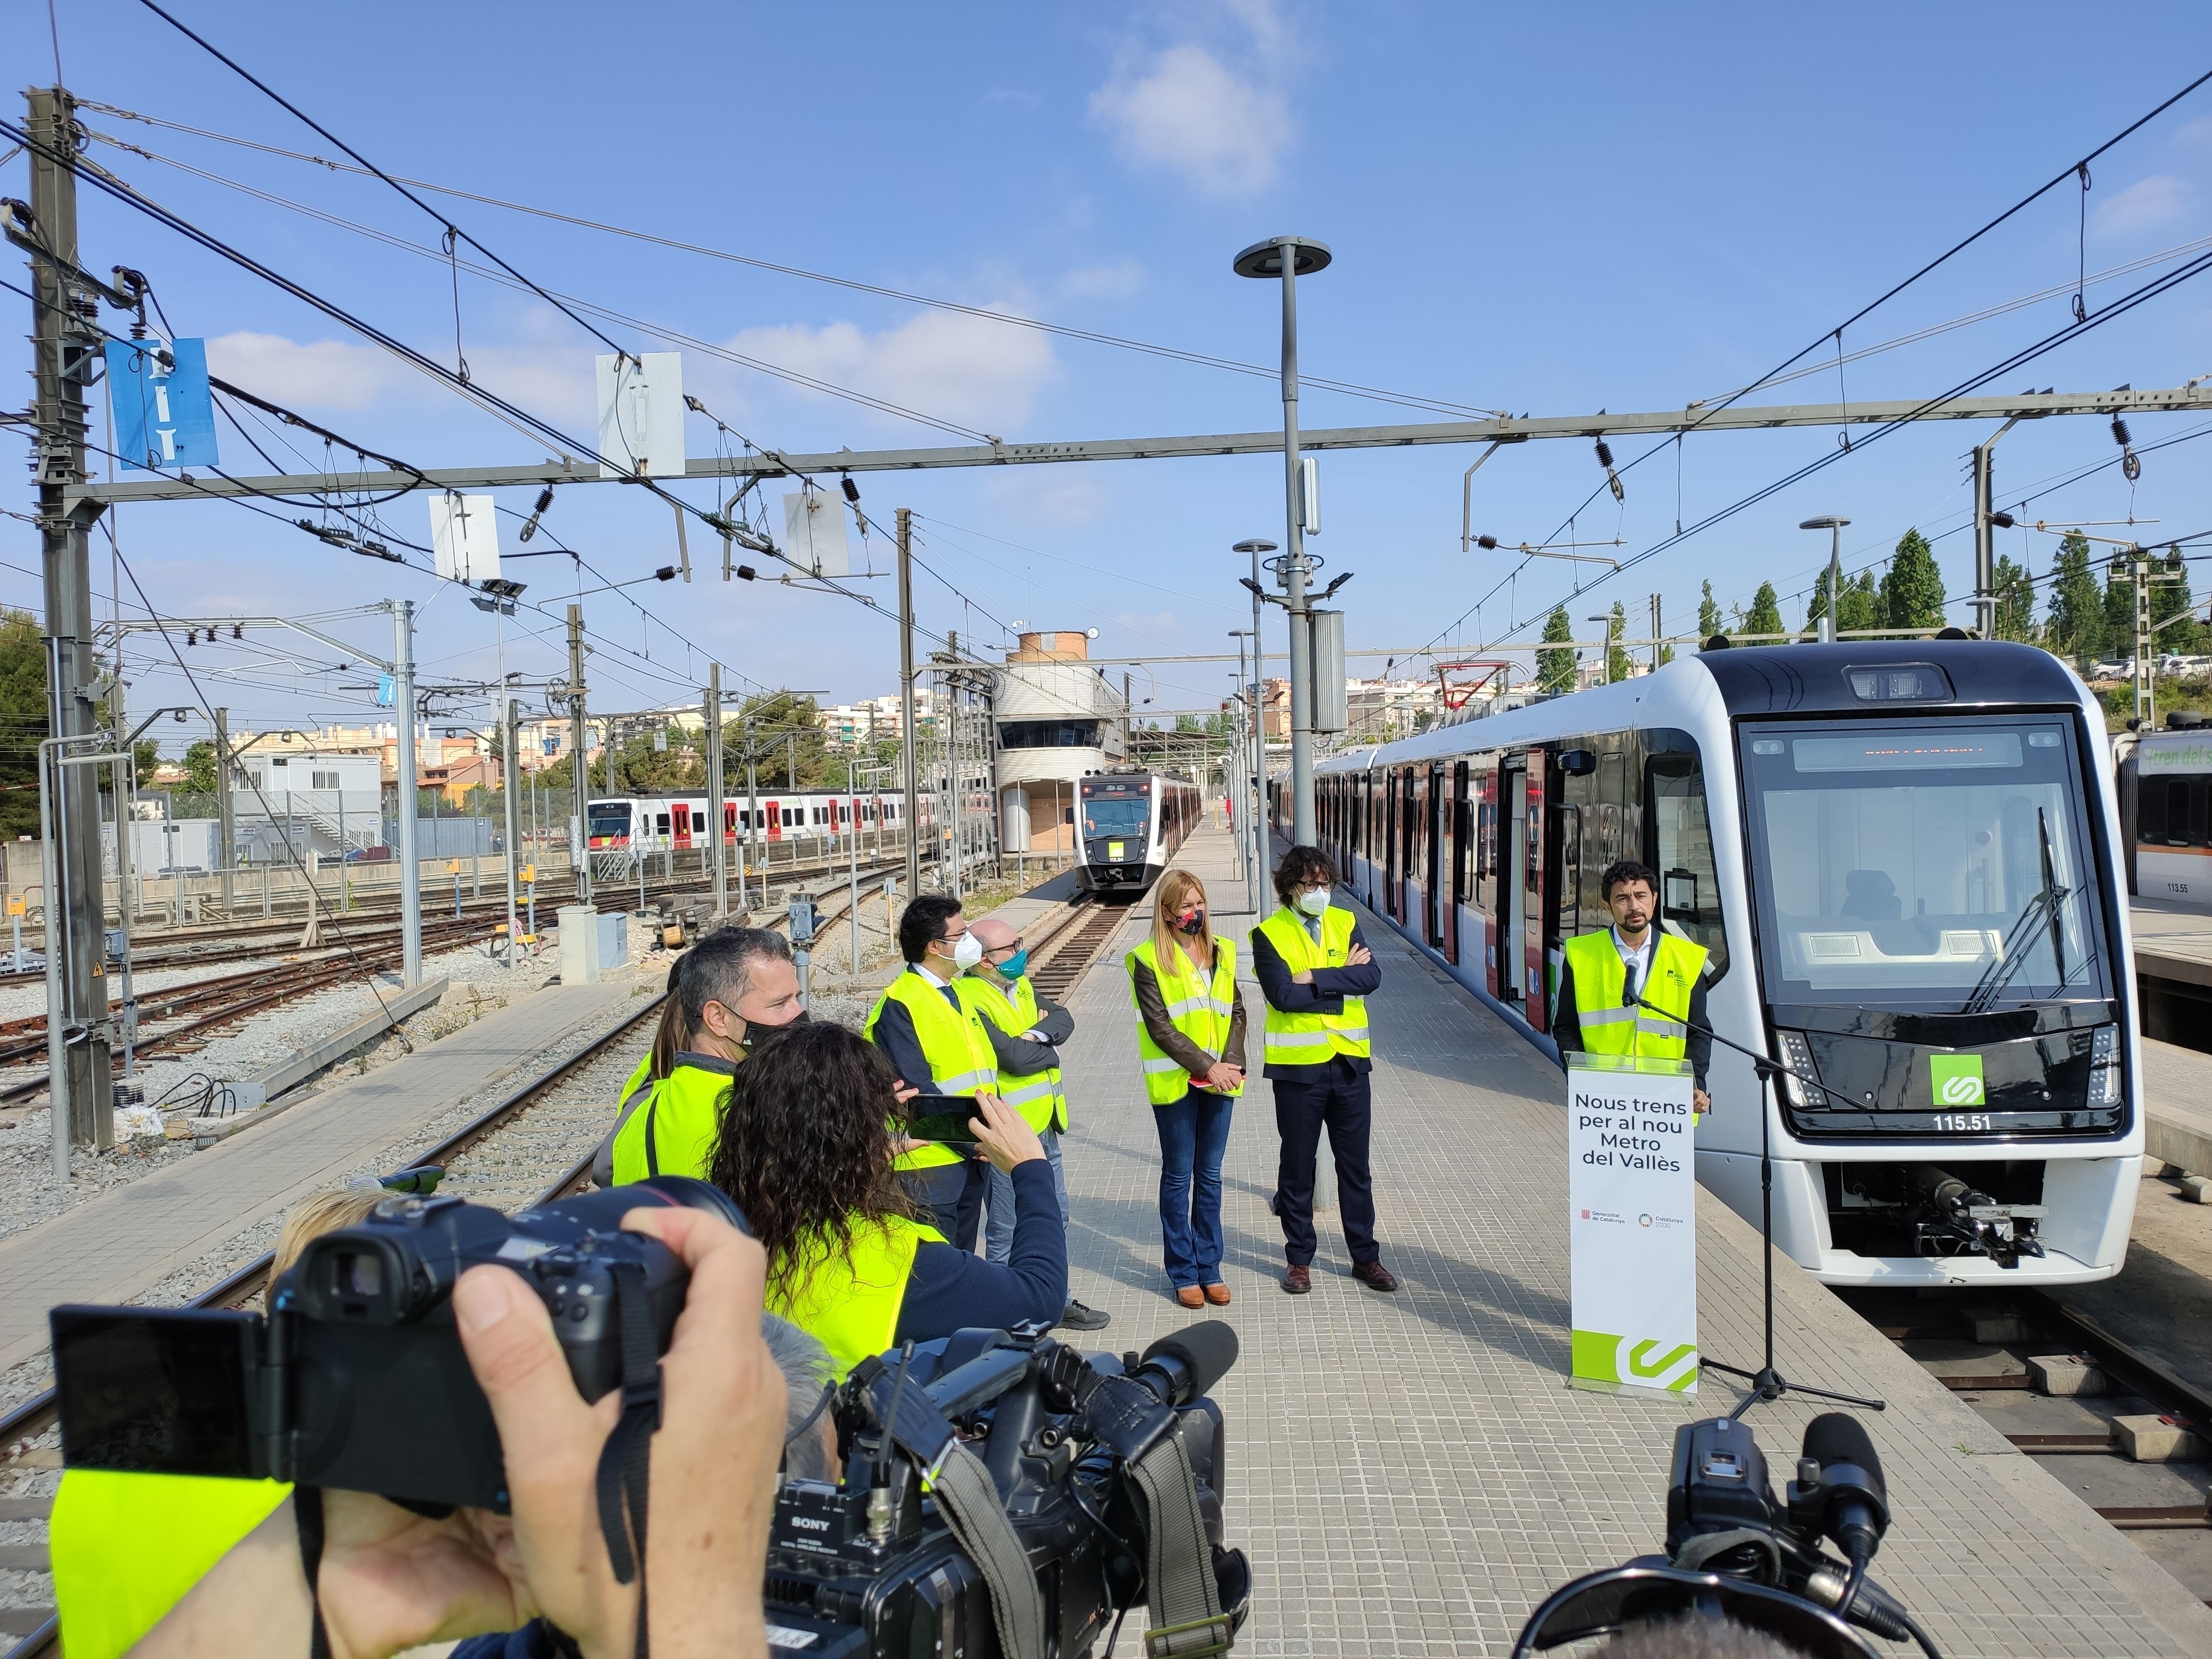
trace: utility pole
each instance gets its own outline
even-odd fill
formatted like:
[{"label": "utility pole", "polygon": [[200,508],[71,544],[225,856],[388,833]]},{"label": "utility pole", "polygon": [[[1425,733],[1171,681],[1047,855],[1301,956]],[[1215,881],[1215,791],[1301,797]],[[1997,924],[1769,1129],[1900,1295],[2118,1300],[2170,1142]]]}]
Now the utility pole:
[{"label": "utility pole", "polygon": [[583,622],[580,605],[571,603],[568,607],[568,641],[569,665],[568,689],[571,716],[572,799],[571,847],[575,900],[579,904],[590,902],[592,888],[588,845],[588,796],[587,726],[584,666]]},{"label": "utility pole", "polygon": [[910,508],[899,507],[896,515],[898,598],[901,629],[901,662],[900,682],[903,744],[903,807],[907,846],[905,891],[908,903],[919,894],[920,851],[917,833],[918,805],[917,739],[914,684],[914,612],[911,577],[910,538]]},{"label": "utility pole", "polygon": [[721,667],[718,661],[710,664],[705,701],[705,762],[708,776],[708,815],[710,823],[712,884],[716,919],[726,919],[728,913],[727,874],[727,845],[724,822],[726,815],[723,773]]},{"label": "utility pole", "polygon": [[[1253,866],[1257,874],[1255,890],[1263,892],[1271,878],[1272,867],[1263,809],[1266,743],[1262,681],[1261,632],[1265,593],[1260,583],[1261,555],[1275,551],[1274,544],[1262,538],[1251,538],[1237,544],[1233,550],[1250,554],[1252,574],[1248,584],[1253,597],[1253,660],[1249,690],[1252,732],[1247,832],[1252,849]],[[1259,902],[1255,899],[1255,915],[1259,912]]]},{"label": "utility pole", "polygon": [[1124,709],[1122,724],[1123,748],[1122,760],[1124,766],[1130,765],[1132,759],[1132,673],[1125,670],[1123,676]]},{"label": "utility pole", "polygon": [[1662,596],[1656,592],[1650,596],[1651,647],[1651,666],[1655,673],[1663,664],[1663,635]]},{"label": "utility pole", "polygon": [[225,921],[234,921],[234,890],[235,857],[234,804],[232,793],[232,762],[227,707],[213,709],[218,836],[217,856],[220,865],[220,891]]},{"label": "utility pole", "polygon": [[61,958],[60,972],[49,977],[59,994],[47,1018],[63,1033],[60,1073],[49,1079],[53,1112],[66,1118],[70,1142],[105,1149],[113,1145],[112,1075],[112,1023],[107,1013],[99,793],[96,768],[59,764],[70,743],[91,738],[100,725],[88,570],[88,531],[100,507],[89,502],[70,509],[67,494],[88,482],[85,467],[87,370],[101,351],[94,296],[64,273],[78,264],[74,98],[59,86],[27,93],[32,233],[52,258],[33,258],[34,380],[33,415],[49,662],[49,724],[54,763],[48,778],[55,802],[58,912],[46,917],[48,953]]},{"label": "utility pole", "polygon": [[507,919],[509,964],[515,963],[518,935],[518,866],[520,839],[518,788],[520,781],[518,702],[514,693],[502,686],[501,693],[502,702],[501,727]]},{"label": "utility pole", "polygon": [[395,626],[395,711],[398,716],[396,759],[398,857],[399,863],[404,988],[413,988],[422,981],[422,933],[417,834],[416,715],[412,641],[412,600],[390,602]]},{"label": "utility pole", "polygon": [[[1972,451],[1972,477],[1975,578],[1975,611],[1977,629],[1983,640],[1995,638],[1996,605],[1994,576],[1994,531],[1999,517],[1992,513],[1992,453],[1995,444],[2016,423],[2019,417],[2007,420],[1995,434]],[[2010,524],[2009,515],[2004,515],[2003,522]]]}]

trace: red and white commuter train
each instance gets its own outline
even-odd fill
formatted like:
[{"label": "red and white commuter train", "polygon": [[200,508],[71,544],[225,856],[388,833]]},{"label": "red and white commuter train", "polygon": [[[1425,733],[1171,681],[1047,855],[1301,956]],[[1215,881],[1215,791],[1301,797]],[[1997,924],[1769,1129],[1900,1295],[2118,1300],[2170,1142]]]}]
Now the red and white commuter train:
[{"label": "red and white commuter train", "polygon": [[[864,836],[878,827],[895,832],[903,825],[903,795],[878,792],[762,790],[754,800],[741,795],[724,799],[724,843],[763,844],[804,839],[843,837],[857,828]],[[711,822],[708,798],[703,793],[598,798],[588,802],[588,845],[591,850],[684,848],[708,844]],[[925,833],[933,820],[932,800],[925,794],[918,806]]]}]

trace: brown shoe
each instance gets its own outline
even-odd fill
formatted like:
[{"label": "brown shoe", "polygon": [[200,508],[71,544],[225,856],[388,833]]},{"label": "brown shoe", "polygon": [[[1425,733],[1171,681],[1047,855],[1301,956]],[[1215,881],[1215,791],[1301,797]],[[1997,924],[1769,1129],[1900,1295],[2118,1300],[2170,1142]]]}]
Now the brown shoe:
[{"label": "brown shoe", "polygon": [[1231,1302],[1231,1293],[1225,1283],[1215,1283],[1203,1287],[1203,1294],[1206,1302],[1217,1306],[1226,1306]]},{"label": "brown shoe", "polygon": [[1203,1292],[1197,1285],[1179,1286],[1176,1291],[1176,1300],[1184,1308],[1195,1310],[1206,1306],[1206,1297]]},{"label": "brown shoe", "polygon": [[1395,1292],[1400,1287],[1397,1279],[1377,1261],[1355,1265],[1352,1271],[1354,1278],[1374,1290],[1384,1292]]},{"label": "brown shoe", "polygon": [[1282,1287],[1286,1293],[1298,1295],[1309,1293],[1312,1288],[1310,1267],[1303,1265],[1294,1265],[1288,1267],[1282,1279]]}]

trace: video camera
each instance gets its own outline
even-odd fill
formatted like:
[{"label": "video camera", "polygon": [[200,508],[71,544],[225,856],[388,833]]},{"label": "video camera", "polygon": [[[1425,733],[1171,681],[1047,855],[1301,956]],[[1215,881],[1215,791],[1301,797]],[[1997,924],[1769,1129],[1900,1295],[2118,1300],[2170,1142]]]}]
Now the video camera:
[{"label": "video camera", "polygon": [[[1513,1659],[1656,1621],[1686,1617],[1723,1618],[1762,1632],[1809,1659],[1879,1659],[1861,1628],[1897,1643],[1912,1639],[1932,1659],[1942,1659],[1929,1637],[1904,1607],[1865,1575],[1890,1521],[1886,1488],[1877,1454],[1862,1425],[1838,1412],[1818,1417],[1807,1425],[1796,1475],[1781,1503],[1773,1495],[1764,1457],[1749,1428],[1731,1417],[1685,1424],[1675,1432],[1664,1556],[1644,1557],[1575,1581],[1553,1592],[1528,1619],[1513,1649]],[[1822,1547],[1832,1541],[1846,1559],[1838,1562]]]},{"label": "video camera", "polygon": [[[268,1294],[268,1316],[239,1311],[63,1305],[50,1314],[64,1463],[75,1468],[282,1480],[371,1492],[418,1506],[507,1506],[497,1428],[459,1343],[449,1297],[465,1269],[486,1263],[510,1267],[544,1300],[581,1397],[595,1401],[665,1352],[688,1290],[688,1269],[658,1239],[620,1229],[625,1213],[657,1205],[710,1210],[743,1229],[744,1219],[724,1194],[701,1180],[666,1176],[508,1214],[447,1195],[400,1194],[383,1200],[363,1223],[314,1238]],[[625,1358],[623,1313],[641,1302],[649,1320],[653,1352]]]},{"label": "video camera", "polygon": [[1012,1650],[1082,1656],[1136,1604],[1150,1605],[1145,1652],[1162,1659],[1226,1652],[1248,1613],[1252,1577],[1244,1553],[1222,1545],[1223,1421],[1206,1394],[1236,1361],[1234,1328],[1211,1320],[1160,1340],[1142,1355],[1088,1357],[1044,1337],[975,1329],[863,1362],[830,1402],[846,1465],[842,1485],[787,1480],[779,1493],[768,1561],[766,1608],[772,1641],[830,1659],[930,1653],[988,1659]]}]

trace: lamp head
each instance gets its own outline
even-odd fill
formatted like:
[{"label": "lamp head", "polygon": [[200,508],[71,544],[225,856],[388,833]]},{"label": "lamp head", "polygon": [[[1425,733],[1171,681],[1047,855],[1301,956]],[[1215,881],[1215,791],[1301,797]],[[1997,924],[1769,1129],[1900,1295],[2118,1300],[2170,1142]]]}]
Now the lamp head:
[{"label": "lamp head", "polygon": [[1282,234],[1255,244],[1236,255],[1232,268],[1237,275],[1252,278],[1279,278],[1284,273],[1285,254],[1292,258],[1291,274],[1301,276],[1323,270],[1334,260],[1328,246],[1314,239]]},{"label": "lamp head", "polygon": [[1248,538],[1235,544],[1232,550],[1241,554],[1251,555],[1273,553],[1278,550],[1278,544],[1264,538]]},{"label": "lamp head", "polygon": [[1805,530],[1838,529],[1848,526],[1851,521],[1846,518],[1831,515],[1813,518],[1801,522],[1800,528]]}]

